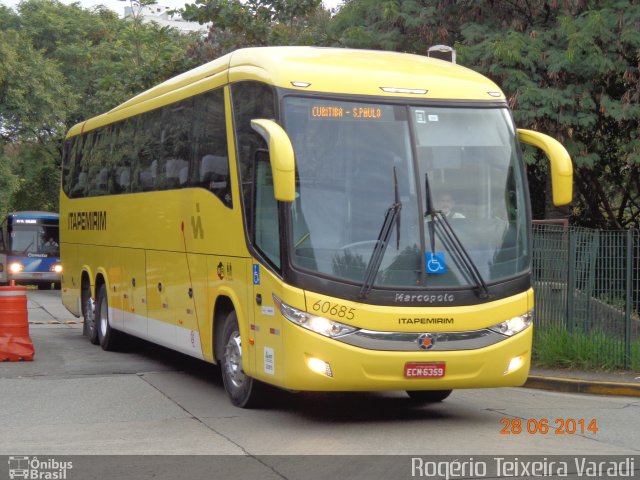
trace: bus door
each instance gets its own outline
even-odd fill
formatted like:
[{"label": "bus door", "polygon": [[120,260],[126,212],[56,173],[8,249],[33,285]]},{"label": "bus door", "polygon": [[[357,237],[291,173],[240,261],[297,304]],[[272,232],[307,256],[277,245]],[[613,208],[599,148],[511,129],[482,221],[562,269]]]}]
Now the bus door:
[{"label": "bus door", "polygon": [[277,202],[274,196],[274,189],[268,152],[258,151],[256,155],[254,178],[254,207],[255,211],[254,238],[255,245],[264,258],[265,263],[270,264],[269,268],[254,259],[252,267],[255,341],[255,361],[256,377],[273,381],[275,375],[282,379],[283,357],[281,352],[282,336],[281,316],[276,314],[273,296],[274,294],[281,298],[281,283],[272,271],[281,267],[280,252],[280,240]]}]

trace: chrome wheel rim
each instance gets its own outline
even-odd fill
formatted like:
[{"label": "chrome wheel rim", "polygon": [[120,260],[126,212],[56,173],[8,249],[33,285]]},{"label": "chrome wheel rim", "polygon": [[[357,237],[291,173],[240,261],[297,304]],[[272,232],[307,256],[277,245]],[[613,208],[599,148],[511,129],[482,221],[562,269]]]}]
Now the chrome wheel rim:
[{"label": "chrome wheel rim", "polygon": [[244,384],[246,377],[243,372],[242,367],[242,357],[241,338],[238,331],[234,331],[230,337],[225,347],[224,356],[224,368],[226,377],[234,388],[240,388]]},{"label": "chrome wheel rim", "polygon": [[101,300],[100,309],[100,316],[99,320],[100,332],[103,338],[107,335],[108,320],[108,307],[106,299],[104,296]]},{"label": "chrome wheel rim", "polygon": [[94,331],[95,325],[95,303],[92,297],[88,297],[85,303],[85,321],[87,325],[87,329],[90,333]]}]

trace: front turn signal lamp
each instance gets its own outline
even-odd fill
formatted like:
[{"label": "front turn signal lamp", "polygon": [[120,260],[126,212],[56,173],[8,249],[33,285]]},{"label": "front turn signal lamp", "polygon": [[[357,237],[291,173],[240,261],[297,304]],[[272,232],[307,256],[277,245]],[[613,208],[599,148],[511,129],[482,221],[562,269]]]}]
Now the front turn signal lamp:
[{"label": "front turn signal lamp", "polygon": [[319,316],[313,315],[290,306],[273,294],[274,303],[277,310],[288,320],[304,328],[324,336],[331,338],[337,338],[354,332],[358,330],[356,327],[351,326]]},{"label": "front turn signal lamp", "polygon": [[533,310],[522,315],[514,317],[506,321],[500,323],[488,328],[490,330],[510,337],[526,329],[532,324],[533,314]]},{"label": "front turn signal lamp", "polygon": [[21,264],[16,262],[9,264],[9,271],[14,274],[16,274],[21,272],[24,270],[24,266]]}]

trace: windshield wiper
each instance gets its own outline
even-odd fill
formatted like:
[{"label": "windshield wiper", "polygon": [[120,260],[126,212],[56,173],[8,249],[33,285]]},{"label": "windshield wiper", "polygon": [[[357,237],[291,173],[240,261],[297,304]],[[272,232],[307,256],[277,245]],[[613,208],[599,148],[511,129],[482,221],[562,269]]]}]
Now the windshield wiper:
[{"label": "windshield wiper", "polygon": [[[430,244],[432,256],[435,256],[435,235],[437,233],[445,248],[454,253],[459,260],[454,262],[459,266],[459,261],[464,268],[479,291],[478,295],[481,299],[485,299],[489,298],[488,288],[479,270],[445,215],[440,211],[434,209],[430,191],[428,175],[429,174],[425,173],[425,199],[426,211],[425,216],[429,215],[432,218],[429,224],[430,232]],[[438,231],[436,233],[436,227],[438,227]]]},{"label": "windshield wiper", "polygon": [[394,224],[396,225],[397,231],[397,249],[399,249],[400,239],[400,214],[402,206],[399,195],[396,167],[394,166],[393,171],[394,191],[395,201],[386,211],[384,220],[374,248],[365,271],[363,282],[358,298],[363,299],[369,295],[383,259]]},{"label": "windshield wiper", "polygon": [[26,255],[26,254],[29,250],[34,244],[34,241],[32,241],[20,254],[21,256]]}]

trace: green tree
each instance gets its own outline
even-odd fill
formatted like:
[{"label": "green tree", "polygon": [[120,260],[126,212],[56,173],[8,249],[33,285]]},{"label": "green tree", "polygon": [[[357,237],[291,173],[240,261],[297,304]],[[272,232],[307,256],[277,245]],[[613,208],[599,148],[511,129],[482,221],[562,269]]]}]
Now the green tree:
[{"label": "green tree", "polygon": [[356,48],[377,49],[426,54],[429,47],[435,44],[451,44],[458,37],[460,7],[456,4],[465,2],[416,0],[347,0],[332,21],[329,30],[330,40],[335,45]]},{"label": "green tree", "polygon": [[41,50],[47,58],[55,61],[72,91],[82,99],[75,111],[71,112],[67,126],[105,111],[155,84],[194,66],[194,61],[185,56],[185,52],[194,41],[196,36],[182,34],[174,29],[151,24],[143,24],[138,16],[121,19],[112,11],[99,7],[92,10],[83,9],[77,4],[65,5],[55,0],[26,0],[19,4],[19,27],[31,40],[35,48]]},{"label": "green tree", "polygon": [[42,144],[30,143],[22,146],[17,163],[14,167],[16,179],[10,204],[11,210],[33,210],[58,211],[58,200],[60,181],[60,167],[59,154],[54,143]]},{"label": "green tree", "polygon": [[12,173],[10,158],[2,151],[0,151],[0,218],[3,218],[9,210],[12,196],[17,186],[17,177]]},{"label": "green tree", "polygon": [[330,13],[321,6],[321,0],[196,0],[196,3],[186,5],[182,12],[183,19],[197,21],[202,24],[211,23],[209,34],[206,40],[198,42],[190,54],[202,61],[211,60],[239,48],[251,46],[321,44],[326,42],[326,29],[330,19]]},{"label": "green tree", "polygon": [[[517,121],[521,125],[549,133],[566,145],[575,163],[574,219],[583,224],[607,228],[640,227],[640,80],[638,61],[640,53],[640,3],[614,0],[594,2],[541,2],[525,1],[495,2],[511,5],[504,15],[488,15],[497,10],[485,3],[479,13],[487,22],[463,24],[461,41],[458,46],[461,60],[495,79],[506,90]],[[540,160],[530,156],[528,160],[537,165],[540,172]],[[547,201],[547,216],[551,210]]]},{"label": "green tree", "polygon": [[52,136],[56,128],[63,127],[66,119],[66,114],[73,106],[77,98],[65,84],[64,79],[55,62],[44,57],[42,52],[34,48],[26,35],[14,30],[0,31],[0,136],[6,143],[23,139],[41,139]]},{"label": "green tree", "polygon": [[168,78],[193,67],[195,60],[184,54],[196,38],[192,35],[184,35],[173,29],[151,24],[143,24],[133,19],[121,19],[114,13],[104,8],[85,10],[77,4],[65,5],[55,0],[26,0],[19,4],[17,13],[0,6],[0,174],[7,172],[7,193],[0,194],[0,210],[15,209],[57,209],[60,165],[63,138],[70,126],[112,108],[126,99]]}]

